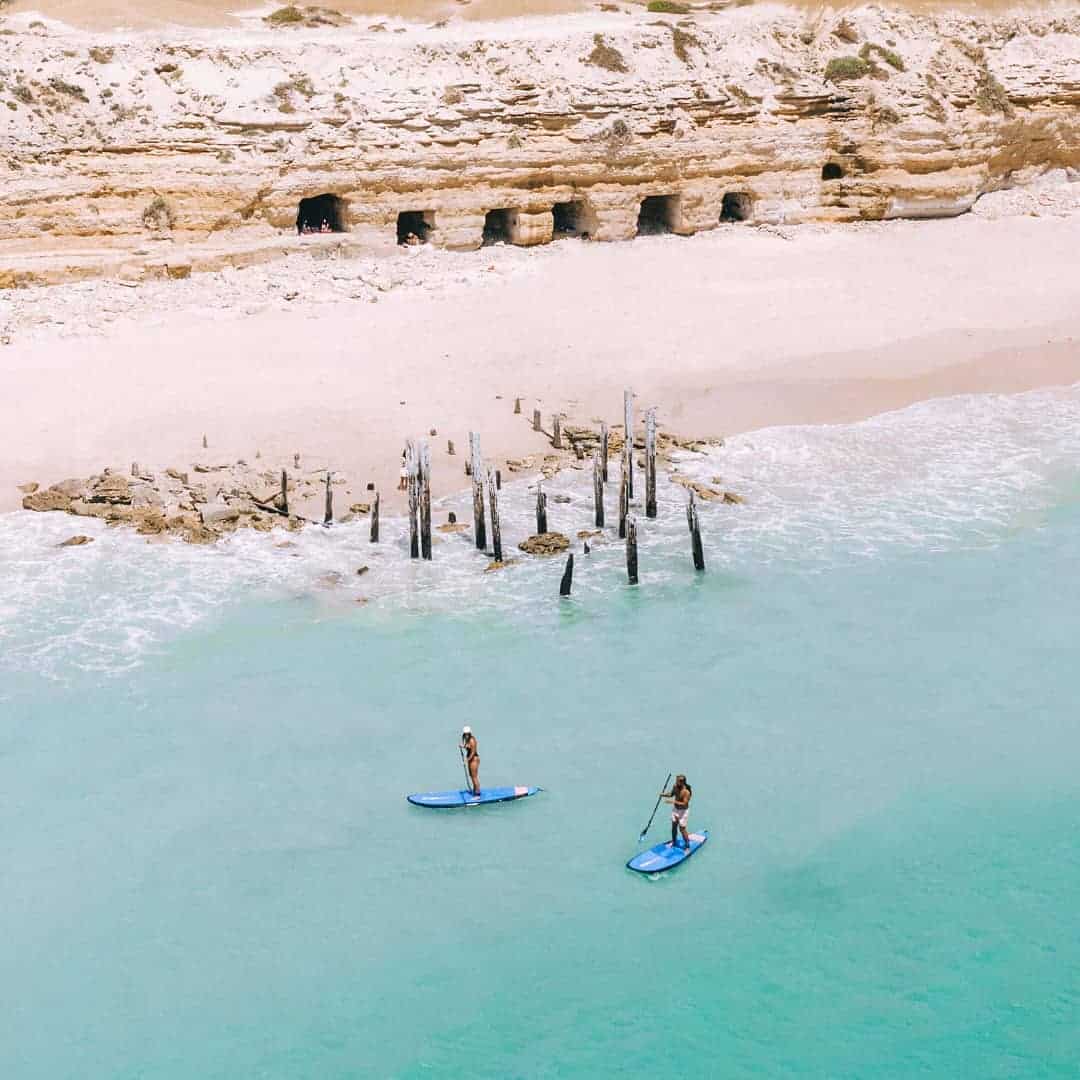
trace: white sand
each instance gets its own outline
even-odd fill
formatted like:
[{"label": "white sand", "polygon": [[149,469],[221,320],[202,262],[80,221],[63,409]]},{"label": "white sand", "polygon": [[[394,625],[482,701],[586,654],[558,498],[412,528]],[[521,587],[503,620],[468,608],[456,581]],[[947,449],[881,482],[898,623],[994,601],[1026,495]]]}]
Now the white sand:
[{"label": "white sand", "polygon": [[[966,217],[954,220],[768,230],[734,226],[692,238],[663,237],[610,245],[566,241],[531,251],[499,247],[467,255],[408,250],[375,264],[292,259],[283,265],[129,289],[107,282],[0,294],[0,320],[11,340],[0,352],[4,376],[4,453],[0,459],[0,510],[18,506],[18,482],[48,482],[134,461],[153,466],[262,455],[269,466],[286,462],[299,450],[304,460],[392,488],[403,439],[436,428],[435,483],[440,492],[463,486],[463,457],[445,458],[446,436],[463,451],[470,427],[481,431],[487,456],[522,455],[545,447],[527,423],[534,405],[582,418],[620,419],[622,388],[632,385],[641,405],[657,404],[662,425],[685,435],[721,435],[771,424],[851,420],[935,395],[974,391],[1013,391],[1080,380],[1080,281],[1075,272],[1080,215],[1061,217]],[[522,396],[524,416],[512,415],[513,396]]]}]

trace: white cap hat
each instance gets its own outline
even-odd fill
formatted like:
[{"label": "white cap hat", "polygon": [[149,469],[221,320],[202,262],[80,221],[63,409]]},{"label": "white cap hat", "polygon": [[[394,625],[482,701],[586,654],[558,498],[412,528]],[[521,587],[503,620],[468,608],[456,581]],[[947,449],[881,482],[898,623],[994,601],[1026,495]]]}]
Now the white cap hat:
[{"label": "white cap hat", "polygon": [[462,735],[472,734],[470,725],[464,725],[462,731]]}]

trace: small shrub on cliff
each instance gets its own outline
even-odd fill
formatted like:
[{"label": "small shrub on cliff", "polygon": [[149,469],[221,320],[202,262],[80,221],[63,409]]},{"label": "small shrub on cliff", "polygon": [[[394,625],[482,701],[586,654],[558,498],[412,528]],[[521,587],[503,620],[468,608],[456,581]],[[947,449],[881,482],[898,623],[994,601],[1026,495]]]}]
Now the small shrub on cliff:
[{"label": "small shrub on cliff", "polygon": [[585,58],[583,62],[614,72],[625,73],[629,70],[621,53],[613,47],[606,44],[601,34],[594,34],[594,47],[591,53]]},{"label": "small shrub on cliff", "polygon": [[647,5],[647,10],[654,13],[677,14],[687,14],[692,10],[688,5],[671,0],[651,0]]},{"label": "small shrub on cliff", "polygon": [[50,79],[49,84],[50,88],[57,92],[77,99],[83,102],[87,102],[88,98],[82,87],[76,84],[69,83],[57,76]]},{"label": "small shrub on cliff", "polygon": [[296,7],[291,5],[279,9],[266,16],[264,21],[273,26],[281,26],[292,25],[302,23],[304,19],[304,14]]},{"label": "small shrub on cliff", "polygon": [[1001,112],[1006,115],[1012,115],[1013,109],[1006,90],[1002,85],[988,70],[984,69],[980,74],[976,88],[975,103],[978,109],[985,113]]},{"label": "small shrub on cliff", "polygon": [[836,82],[859,79],[864,77],[870,73],[871,67],[867,61],[858,56],[844,56],[831,59],[826,66],[824,77],[826,81]]},{"label": "small shrub on cliff", "polygon": [[858,54],[860,58],[870,63],[873,55],[877,55],[897,71],[904,71],[906,67],[903,60],[896,52],[878,45],[868,42],[863,45]]},{"label": "small shrub on cliff", "polygon": [[169,203],[162,196],[156,196],[142,212],[142,222],[144,227],[158,231],[167,231],[173,228],[175,221],[173,210]]},{"label": "small shrub on cliff", "polygon": [[11,90],[12,95],[19,101],[28,105],[33,103],[34,99],[33,95],[29,87],[21,83],[13,87]]},{"label": "small shrub on cliff", "polygon": [[853,44],[859,40],[858,32],[847,18],[842,18],[837,25],[832,31],[833,35],[843,41]]},{"label": "small shrub on cliff", "polygon": [[678,27],[672,27],[672,40],[673,50],[677,58],[685,64],[690,64],[689,48],[692,46],[700,48],[702,43],[695,35]]}]

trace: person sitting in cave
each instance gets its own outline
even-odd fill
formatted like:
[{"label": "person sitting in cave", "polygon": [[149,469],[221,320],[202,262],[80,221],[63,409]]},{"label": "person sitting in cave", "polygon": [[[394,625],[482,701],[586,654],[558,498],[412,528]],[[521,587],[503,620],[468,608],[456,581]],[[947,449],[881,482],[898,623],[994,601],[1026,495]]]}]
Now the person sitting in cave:
[{"label": "person sitting in cave", "polygon": [[321,233],[329,233],[332,231],[328,221],[324,218],[320,226],[319,231]]}]

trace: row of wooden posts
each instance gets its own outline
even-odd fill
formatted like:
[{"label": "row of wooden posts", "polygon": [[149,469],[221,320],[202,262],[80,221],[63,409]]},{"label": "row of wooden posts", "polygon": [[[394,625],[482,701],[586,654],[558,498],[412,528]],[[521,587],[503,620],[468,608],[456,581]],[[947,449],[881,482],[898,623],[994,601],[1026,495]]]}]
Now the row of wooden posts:
[{"label": "row of wooden posts", "polygon": [[[409,440],[406,446],[405,465],[407,473],[410,558],[432,560],[431,511],[431,460],[428,442]],[[498,503],[501,480],[499,470],[485,466],[481,454],[479,433],[470,433],[466,474],[472,477],[473,501],[473,535],[477,550],[487,550],[487,519],[490,515],[492,552],[495,562],[504,561]],[[620,459],[618,537],[625,540],[628,583],[638,585],[637,518],[629,511],[634,494],[633,429],[633,392],[624,391],[624,441]],[[645,517],[657,518],[656,429],[655,408],[645,413]],[[600,445],[593,457],[594,520],[596,528],[605,528],[605,484],[609,481],[608,426],[601,424]],[[705,565],[695,491],[688,489],[687,517],[693,564],[697,572],[704,572]],[[536,515],[536,534],[548,533],[547,500],[542,479],[537,482]],[[569,553],[560,584],[560,596],[571,595],[575,554]],[[380,495],[376,491],[371,508],[370,542],[379,543]],[[324,525],[333,523],[332,473],[327,474]],[[552,417],[552,446],[562,447],[561,416]],[[287,473],[282,469],[280,502],[282,511],[288,514]],[[533,410],[533,429],[543,431],[540,410]],[[484,484],[489,514],[485,514]],[[520,412],[520,398],[515,403],[515,412]]]}]

